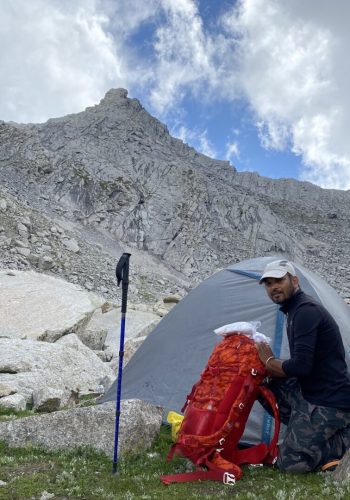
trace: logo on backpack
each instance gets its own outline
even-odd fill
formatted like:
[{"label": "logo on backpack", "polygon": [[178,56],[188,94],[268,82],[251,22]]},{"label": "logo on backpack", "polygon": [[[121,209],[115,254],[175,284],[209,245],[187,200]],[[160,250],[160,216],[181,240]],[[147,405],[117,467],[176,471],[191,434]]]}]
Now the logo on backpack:
[{"label": "logo on backpack", "polygon": [[236,481],[236,480],[234,475],[227,472],[225,472],[223,476],[223,483],[225,484],[234,485]]}]

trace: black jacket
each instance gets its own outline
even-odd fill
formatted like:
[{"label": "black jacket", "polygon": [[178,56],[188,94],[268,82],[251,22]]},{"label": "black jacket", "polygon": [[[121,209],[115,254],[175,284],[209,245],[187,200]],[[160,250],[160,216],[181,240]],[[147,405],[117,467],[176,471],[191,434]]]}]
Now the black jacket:
[{"label": "black jacket", "polygon": [[281,310],[287,317],[287,332],[291,358],[283,362],[282,367],[288,377],[298,377],[304,398],[312,404],[350,411],[350,379],[345,360],[345,351],[338,325],[325,307],[302,291],[298,292],[282,305]]}]

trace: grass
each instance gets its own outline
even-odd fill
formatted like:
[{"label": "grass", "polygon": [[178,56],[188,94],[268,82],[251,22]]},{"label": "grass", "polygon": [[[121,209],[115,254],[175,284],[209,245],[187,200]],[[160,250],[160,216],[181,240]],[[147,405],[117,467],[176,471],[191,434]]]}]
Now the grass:
[{"label": "grass", "polygon": [[16,411],[13,410],[8,408],[1,408],[0,406],[0,422],[6,420],[11,420],[16,418],[20,418],[28,416],[31,416],[35,414],[34,410],[30,410]]},{"label": "grass", "polygon": [[[283,474],[270,467],[244,467],[244,477],[233,486],[226,486],[218,482],[202,482],[164,486],[159,479],[160,475],[186,471],[187,462],[178,457],[168,464],[165,458],[171,443],[170,430],[164,426],[150,451],[139,453],[135,452],[119,460],[117,474],[111,475],[112,460],[104,455],[87,448],[70,451],[50,452],[37,448],[14,449],[0,443],[0,480],[7,484],[0,486],[0,499],[16,500],[48,498],[61,499],[80,498],[85,500],[94,499],[121,499],[125,500],[140,499],[182,499],[210,499],[215,498],[255,499],[298,500],[304,497],[311,499],[350,499],[350,485],[338,485],[332,482],[330,474],[317,473],[300,476]],[[55,496],[45,495],[44,491]]]}]

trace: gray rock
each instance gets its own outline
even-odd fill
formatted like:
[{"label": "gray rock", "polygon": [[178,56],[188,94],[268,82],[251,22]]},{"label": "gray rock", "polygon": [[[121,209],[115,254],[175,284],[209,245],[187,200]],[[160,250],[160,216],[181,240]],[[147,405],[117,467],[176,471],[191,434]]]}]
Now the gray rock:
[{"label": "gray rock", "polygon": [[70,251],[74,253],[78,253],[80,250],[80,248],[76,240],[74,239],[64,239],[63,242],[64,246]]},{"label": "gray rock", "polygon": [[0,247],[9,247],[11,243],[11,238],[7,238],[3,236],[1,236],[0,239]]},{"label": "gray rock", "polygon": [[21,394],[17,393],[11,395],[0,398],[0,407],[9,409],[17,411],[21,411],[25,410],[27,405],[27,401],[26,398]]},{"label": "gray rock", "polygon": [[153,310],[155,313],[161,317],[163,317],[175,306],[177,302],[173,301],[166,301],[165,303],[164,299],[161,301],[159,301],[154,305]]},{"label": "gray rock", "polygon": [[163,301],[165,304],[170,303],[177,304],[181,299],[181,297],[177,295],[172,295],[163,298]]},{"label": "gray rock", "polygon": [[16,393],[17,392],[15,388],[11,387],[11,386],[6,384],[0,383],[0,398],[2,398]]},{"label": "gray rock", "polygon": [[[49,450],[68,449],[84,446],[88,446],[102,452],[111,457],[113,457],[115,420],[115,403],[107,403],[102,405],[79,408],[15,420],[0,422],[0,440],[5,442],[12,447],[23,447],[29,445],[44,447]],[[149,447],[160,429],[162,418],[162,410],[147,403],[136,400],[122,401],[119,432],[119,451],[121,455],[125,453]]]},{"label": "gray rock", "polygon": [[340,482],[350,481],[350,450],[348,450],[337,467],[332,476],[335,481]]},{"label": "gray rock", "polygon": [[25,257],[28,257],[30,254],[30,249],[28,248],[20,247],[16,247],[15,249],[17,253]]},{"label": "gray rock", "polygon": [[110,363],[109,362],[112,360],[113,356],[113,352],[107,349],[108,350],[94,350],[95,354],[104,362]]},{"label": "gray rock", "polygon": [[55,494],[47,492],[48,491],[43,491],[40,496],[39,500],[47,500],[51,499],[55,497]]},{"label": "gray rock", "polygon": [[[86,327],[86,331],[96,331],[107,330],[107,336],[104,342],[104,349],[112,352],[114,356],[118,356],[121,319],[121,310],[115,308],[103,314],[100,310],[97,310]],[[140,336],[144,336],[150,332],[160,320],[159,316],[151,312],[145,312],[132,309],[128,309],[125,322],[125,338],[127,339]]]},{"label": "gray rock", "polygon": [[19,233],[24,233],[25,235],[28,231],[27,225],[26,227],[23,223],[18,223],[17,228]]},{"label": "gray rock", "polygon": [[77,334],[78,338],[88,347],[93,350],[102,350],[104,346],[108,331],[105,329],[96,330],[92,330],[88,328],[86,328],[78,333]]},{"label": "gray rock", "polygon": [[29,230],[31,229],[31,221],[29,217],[28,216],[24,216],[20,218],[19,221],[22,224]]},{"label": "gray rock", "polygon": [[42,412],[50,412],[57,411],[61,407],[61,403],[64,398],[64,391],[60,389],[56,389],[51,387],[41,387],[40,389],[33,392],[33,409]]},{"label": "gray rock", "polygon": [[83,329],[96,309],[100,308],[104,301],[95,295],[87,293],[80,288],[59,279],[32,272],[25,272],[17,271],[10,277],[6,271],[0,271],[0,332],[4,330],[17,332],[22,337],[53,341],[66,333]]},{"label": "gray rock", "polygon": [[[54,344],[32,340],[0,339],[0,382],[15,389],[18,394],[22,395],[29,406],[45,407],[45,400],[49,401],[52,395],[56,402],[46,403],[55,405],[60,397],[60,407],[75,403],[79,397],[79,393],[95,392],[96,388],[101,385],[105,388],[111,384],[114,379],[114,375],[108,364],[103,362],[73,334],[62,337]],[[1,398],[3,405],[6,398]]]},{"label": "gray rock", "polygon": [[140,336],[142,337],[132,338],[127,340],[124,345],[124,357],[123,361],[125,365],[126,365],[131,358],[147,337],[145,336]]},{"label": "gray rock", "polygon": [[45,271],[46,270],[52,269],[54,267],[54,263],[52,258],[48,256],[44,255],[45,256],[39,257],[38,262],[39,268]]}]

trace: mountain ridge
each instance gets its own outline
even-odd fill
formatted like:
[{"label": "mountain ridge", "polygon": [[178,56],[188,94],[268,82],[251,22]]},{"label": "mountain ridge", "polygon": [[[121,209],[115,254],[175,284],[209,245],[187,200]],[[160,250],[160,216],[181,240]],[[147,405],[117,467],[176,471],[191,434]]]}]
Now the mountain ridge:
[{"label": "mountain ridge", "polygon": [[[0,122],[0,181],[4,194],[6,190],[26,207],[43,214],[50,220],[58,220],[72,226],[72,233],[80,232],[80,238],[114,242],[117,248],[127,247],[162,264],[174,277],[178,272],[185,287],[191,286],[217,269],[246,258],[281,253],[319,272],[345,297],[350,297],[350,277],[346,267],[349,256],[349,191],[325,190],[312,184],[291,179],[269,179],[252,172],[239,172],[226,161],[211,159],[171,136],[166,126],[147,112],[138,100],[128,98],[126,89],[111,89],[98,104],[79,113],[51,119],[41,124],[19,124]],[[7,267],[11,259],[11,243],[5,250]],[[37,253],[28,237],[29,250]],[[29,259],[20,265],[32,267]],[[98,281],[97,276],[93,280],[93,288]],[[10,232],[7,239],[17,236]],[[342,283],[337,277],[342,272]]]}]

